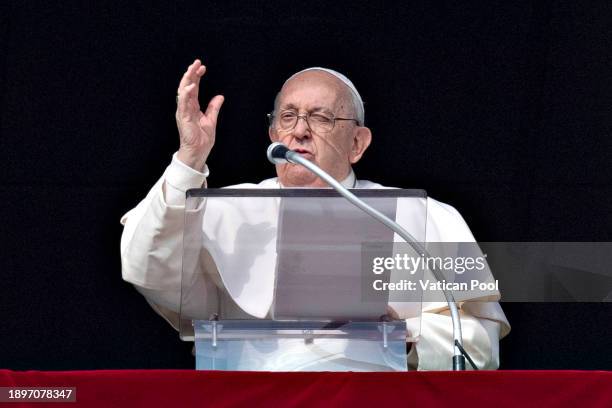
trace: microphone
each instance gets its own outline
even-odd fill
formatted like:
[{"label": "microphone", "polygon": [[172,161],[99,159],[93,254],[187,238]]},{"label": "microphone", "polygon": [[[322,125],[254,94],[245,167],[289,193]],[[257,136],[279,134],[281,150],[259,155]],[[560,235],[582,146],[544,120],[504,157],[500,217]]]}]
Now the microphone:
[{"label": "microphone", "polygon": [[291,153],[296,154],[289,149],[283,144],[278,142],[274,142],[268,147],[267,152],[267,157],[269,161],[273,164],[294,163],[296,162],[290,159]]},{"label": "microphone", "polygon": [[[420,243],[406,230],[400,225],[382,213],[367,204],[352,193],[330,175],[319,167],[299,154],[289,149],[283,143],[275,142],[270,145],[267,150],[267,156],[269,161],[274,164],[290,163],[299,164],[311,171],[333,188],[351,203],[389,228],[396,233],[418,253],[424,256],[429,256],[424,246]],[[465,360],[464,353],[467,354],[463,348],[463,342],[460,317],[456,301],[452,293],[446,289],[442,289],[444,294],[450,311],[453,327],[453,351],[452,364],[453,370],[465,370]],[[444,277],[438,269],[434,267],[432,272],[438,281],[444,281]],[[477,369],[471,358],[467,357],[474,369]]]}]

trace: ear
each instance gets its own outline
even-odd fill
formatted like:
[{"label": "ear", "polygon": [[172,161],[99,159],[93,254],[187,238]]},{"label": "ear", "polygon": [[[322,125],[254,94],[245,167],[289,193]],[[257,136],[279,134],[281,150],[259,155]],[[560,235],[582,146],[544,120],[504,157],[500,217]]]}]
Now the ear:
[{"label": "ear", "polygon": [[353,164],[357,163],[361,158],[364,153],[369,146],[371,142],[372,135],[370,129],[366,127],[360,126],[356,126],[353,132],[352,138],[352,144],[350,153],[349,158],[350,163]]},{"label": "ear", "polygon": [[268,132],[270,140],[273,142],[277,142],[279,141],[277,132],[270,126],[268,128]]}]

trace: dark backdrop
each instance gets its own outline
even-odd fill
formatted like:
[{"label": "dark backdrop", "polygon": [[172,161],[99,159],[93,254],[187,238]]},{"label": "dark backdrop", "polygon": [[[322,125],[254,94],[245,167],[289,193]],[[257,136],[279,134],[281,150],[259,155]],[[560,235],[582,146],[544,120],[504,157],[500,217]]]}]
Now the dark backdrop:
[{"label": "dark backdrop", "polygon": [[[206,2],[96,2],[47,4],[16,0],[0,4],[0,208],[2,245],[0,259],[0,367],[19,369],[51,369],[192,367],[191,345],[180,342],[177,335],[121,277],[119,252],[120,216],[138,202],[163,171],[177,147],[174,96],[181,73],[196,56],[210,66],[202,84],[202,103],[218,92],[226,96],[211,161],[210,185],[215,187],[274,176],[263,154],[268,143],[265,116],[286,76],[307,66],[322,65],[344,72],[355,82],[366,102],[366,122],[374,132],[374,143],[356,170],[359,177],[406,188],[425,188],[431,196],[458,207],[480,241],[612,241],[612,135],[611,3],[575,5],[544,1],[522,2],[396,2]],[[502,368],[612,368],[611,304],[504,304],[514,330],[502,343]]]}]

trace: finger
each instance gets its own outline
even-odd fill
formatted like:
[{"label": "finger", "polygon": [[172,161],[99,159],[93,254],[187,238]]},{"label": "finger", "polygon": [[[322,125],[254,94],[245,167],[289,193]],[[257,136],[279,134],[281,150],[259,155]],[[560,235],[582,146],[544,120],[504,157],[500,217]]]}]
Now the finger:
[{"label": "finger", "polygon": [[[193,105],[194,98],[192,94],[194,89],[196,86],[194,83],[185,87],[179,92],[178,96],[177,111],[182,115],[189,114],[193,113],[194,107],[194,103]],[[196,102],[196,108],[195,110],[199,111],[198,107]],[[197,98],[195,100],[197,103]]]},{"label": "finger", "polygon": [[181,89],[190,84],[190,71],[195,63],[195,62],[188,66],[188,67],[182,77],[177,90],[177,93],[180,93]]},{"label": "finger", "polygon": [[[199,95],[200,80],[206,71],[206,67],[202,65],[197,59],[188,69],[183,78],[181,82],[183,88],[190,85],[195,84],[195,88],[191,94],[193,96],[197,99]],[[179,93],[181,88],[179,85]]]},{"label": "finger", "polygon": [[197,98],[199,94],[200,79],[204,74],[206,72],[206,68],[204,65],[200,65],[194,72],[192,77],[194,78],[192,82],[196,85],[195,90],[194,96]]},{"label": "finger", "polygon": [[186,71],[180,81],[178,89],[179,94],[181,89],[199,80],[200,76],[197,75],[197,71],[202,67],[201,60],[197,59],[190,65],[189,65]]},{"label": "finger", "polygon": [[219,112],[222,105],[224,101],[224,97],[221,95],[217,95],[209,102],[208,106],[204,115],[215,125],[216,125]]}]

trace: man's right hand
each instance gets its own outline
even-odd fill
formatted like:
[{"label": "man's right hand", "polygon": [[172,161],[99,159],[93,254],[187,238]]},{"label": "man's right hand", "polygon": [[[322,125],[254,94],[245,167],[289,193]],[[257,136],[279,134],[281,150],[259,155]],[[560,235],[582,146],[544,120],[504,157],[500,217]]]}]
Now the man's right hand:
[{"label": "man's right hand", "polygon": [[201,110],[198,99],[200,79],[206,71],[206,67],[197,58],[188,68],[181,80],[177,92],[177,105],[176,118],[180,139],[180,146],[176,157],[187,165],[196,170],[201,171],[214,144],[216,127],[219,111],[224,101],[223,95],[218,95],[211,99],[204,114]]}]

